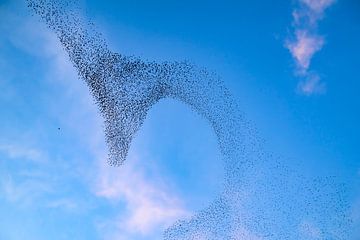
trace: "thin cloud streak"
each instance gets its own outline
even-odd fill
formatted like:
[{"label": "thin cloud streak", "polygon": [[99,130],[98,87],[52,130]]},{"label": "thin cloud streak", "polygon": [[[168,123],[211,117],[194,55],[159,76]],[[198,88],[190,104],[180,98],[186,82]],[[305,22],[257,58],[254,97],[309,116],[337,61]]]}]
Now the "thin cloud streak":
[{"label": "thin cloud streak", "polygon": [[5,154],[8,158],[13,159],[24,159],[39,163],[42,163],[47,162],[47,158],[45,153],[37,149],[24,146],[22,146],[15,144],[9,144],[0,143],[0,153],[1,153]]},{"label": "thin cloud streak", "polygon": [[322,49],[325,43],[324,37],[318,34],[318,22],[324,17],[324,13],[327,8],[334,4],[335,0],[299,0],[299,7],[292,12],[293,18],[294,35],[285,41],[285,46],[290,52],[295,62],[296,66],[295,75],[301,78],[302,80],[298,85],[298,90],[305,95],[311,95],[317,93],[324,93],[326,89],[324,84],[317,73],[309,70],[313,56]]},{"label": "thin cloud streak", "polygon": [[20,182],[15,181],[12,176],[9,175],[5,178],[0,179],[0,191],[1,195],[6,201],[11,203],[15,203],[21,206],[29,206],[40,199],[44,196],[52,192],[51,188],[48,184],[38,180],[32,179],[27,179]]}]

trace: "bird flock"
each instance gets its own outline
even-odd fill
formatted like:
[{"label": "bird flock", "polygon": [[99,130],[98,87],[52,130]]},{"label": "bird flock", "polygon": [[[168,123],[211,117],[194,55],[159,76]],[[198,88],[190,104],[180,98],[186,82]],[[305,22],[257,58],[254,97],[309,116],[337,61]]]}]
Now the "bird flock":
[{"label": "bird flock", "polygon": [[214,130],[222,156],[225,178],[223,189],[219,195],[209,206],[195,214],[189,219],[181,219],[164,231],[164,240],[183,239],[317,239],[346,239],[346,229],[349,223],[347,217],[343,214],[346,208],[346,202],[341,192],[332,190],[337,188],[335,178],[317,179],[308,179],[298,174],[295,167],[285,165],[282,161],[262,149],[262,143],[255,128],[244,117],[222,79],[215,73],[195,65],[188,61],[156,62],[112,52],[100,34],[92,23],[83,19],[79,13],[80,9],[75,2],[55,0],[27,0],[28,6],[57,36],[72,63],[77,70],[80,78],[85,81],[104,120],[104,128],[109,155],[108,160],[110,165],[119,166],[124,163],[133,138],[144,122],[148,112],[160,99],[171,98],[185,103],[196,113],[205,118]]}]

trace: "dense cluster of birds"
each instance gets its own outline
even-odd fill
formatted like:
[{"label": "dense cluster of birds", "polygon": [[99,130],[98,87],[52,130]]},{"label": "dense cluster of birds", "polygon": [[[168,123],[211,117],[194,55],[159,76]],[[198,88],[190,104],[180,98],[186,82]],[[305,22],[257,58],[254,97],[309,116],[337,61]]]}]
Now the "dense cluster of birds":
[{"label": "dense cluster of birds", "polygon": [[[184,102],[195,112],[206,118],[215,132],[222,155],[225,172],[224,188],[219,196],[205,209],[198,212],[190,219],[179,221],[164,231],[164,240],[177,239],[303,239],[307,233],[309,239],[346,239],[345,225],[349,223],[343,213],[346,205],[341,193],[333,191],[335,182],[331,179],[305,180],[303,176],[298,176],[295,169],[285,166],[282,162],[263,150],[257,132],[243,116],[221,78],[214,73],[186,61],[176,62],[155,62],[111,52],[100,34],[96,32],[93,24],[83,20],[78,13],[77,5],[68,1],[28,0],[28,7],[45,22],[56,34],[81,78],[85,81],[104,119],[104,128],[109,154],[109,163],[118,167],[125,161],[132,139],[145,120],[149,109],[160,100],[164,98],[172,98]],[[329,216],[325,222],[323,216]]]}]

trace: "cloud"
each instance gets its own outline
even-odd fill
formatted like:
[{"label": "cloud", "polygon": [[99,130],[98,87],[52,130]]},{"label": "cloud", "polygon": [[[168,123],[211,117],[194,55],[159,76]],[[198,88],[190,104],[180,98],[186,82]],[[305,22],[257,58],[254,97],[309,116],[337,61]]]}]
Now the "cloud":
[{"label": "cloud", "polygon": [[312,12],[310,13],[316,14],[317,17],[322,17],[322,15],[325,9],[331,6],[335,1],[336,0],[302,0],[299,2],[301,2],[307,6]]},{"label": "cloud", "polygon": [[[70,81],[77,77],[75,69],[72,65],[66,53],[62,47],[55,33],[49,30],[38,18],[29,16],[28,13],[29,9],[25,6],[23,1],[19,1],[15,1],[0,7],[0,30],[7,33],[4,38],[8,40],[14,47],[35,58],[39,58],[43,60],[50,60],[46,62],[51,65],[47,70],[48,74],[52,78],[56,77],[56,80],[69,80],[65,82],[70,84]],[[22,11],[22,14],[18,14],[19,11]]]},{"label": "cloud", "polygon": [[1,153],[5,154],[8,158],[13,159],[24,159],[32,161],[38,163],[43,163],[47,161],[47,158],[46,154],[38,149],[33,148],[22,145],[12,144],[7,143],[7,144],[3,143],[0,143],[0,153]]},{"label": "cloud", "polygon": [[305,95],[310,95],[316,93],[323,93],[327,90],[326,89],[325,83],[321,82],[321,81],[320,77],[316,74],[308,73],[305,79],[298,84],[298,89],[300,92],[301,93]]},{"label": "cloud", "polygon": [[46,207],[51,208],[58,208],[70,210],[74,210],[78,208],[78,202],[79,201],[68,198],[59,198],[61,199],[52,200],[54,201],[49,201],[46,206]]},{"label": "cloud", "polygon": [[[65,161],[58,156],[54,156],[54,153],[48,153],[39,148],[32,147],[26,142],[41,142],[37,135],[38,129],[34,128],[30,129],[16,141],[10,142],[5,139],[0,139],[0,153],[6,170],[11,170],[7,172],[5,177],[0,178],[0,196],[9,203],[13,203],[17,207],[36,208],[40,207],[70,210],[74,210],[80,206],[84,208],[84,201],[64,195],[70,193],[58,187],[67,185],[67,178],[71,175],[76,175],[75,171],[70,171],[65,173],[59,174],[63,170],[68,167],[69,161]],[[71,81],[77,78],[75,71],[59,43],[57,37],[42,24],[26,14],[18,14],[19,7],[12,3],[0,7],[0,30],[4,33],[4,38],[16,49],[33,58],[37,58],[45,62],[44,68],[46,76],[42,81],[66,81],[68,91],[74,92],[70,86]],[[11,159],[18,160],[27,160],[31,165],[24,164],[23,161],[19,164],[9,161]],[[19,5],[24,3],[16,1]],[[19,73],[13,72],[14,75]],[[48,108],[51,110],[56,108]]]},{"label": "cloud", "polygon": [[[0,143],[0,154],[2,154],[1,163],[3,168],[1,172],[2,176],[0,179],[0,196],[9,203],[14,204],[19,207],[40,207],[44,206],[50,208],[75,209],[77,205],[73,200],[72,202],[67,198],[61,198],[56,195],[62,191],[57,188],[65,183],[67,174],[63,174],[61,179],[57,173],[61,171],[53,172],[52,167],[56,166],[59,169],[63,168],[59,164],[65,165],[60,161],[49,160],[47,153],[39,149],[29,147],[24,144],[7,143],[9,144]],[[12,159],[15,159],[19,161],[9,161]],[[21,161],[23,160],[27,160],[27,162]]]},{"label": "cloud", "polygon": [[184,207],[180,199],[176,197],[174,191],[171,191],[161,178],[152,176],[151,179],[147,177],[143,168],[138,164],[136,159],[130,158],[124,165],[119,168],[108,166],[103,160],[99,164],[99,171],[95,188],[95,194],[99,197],[105,198],[112,202],[124,202],[126,206],[126,212],[121,214],[119,218],[115,220],[119,233],[123,234],[125,233],[130,234],[139,233],[142,235],[148,235],[160,228],[164,229],[180,218],[188,217],[189,213]]},{"label": "cloud", "polygon": [[32,179],[21,180],[15,181],[13,176],[8,175],[4,178],[0,179],[0,188],[1,196],[11,203],[19,204],[19,206],[29,206],[41,198],[48,193],[53,192],[51,186],[46,182],[40,180]]},{"label": "cloud", "polygon": [[309,67],[310,65],[311,59],[315,53],[321,49],[324,43],[323,37],[318,36],[310,34],[308,31],[304,30],[297,30],[295,34],[296,36],[296,40],[297,41],[289,42],[287,46],[289,50],[294,58],[296,62],[299,72],[300,75],[306,75]]},{"label": "cloud", "polygon": [[285,46],[290,52],[296,64],[296,68],[295,75],[303,79],[298,86],[299,92],[308,95],[319,93],[325,93],[325,85],[321,80],[319,75],[313,71],[309,71],[312,59],[315,54],[323,48],[325,42],[324,37],[318,34],[318,22],[324,17],[324,11],[334,3],[334,0],[299,0],[299,4],[298,8],[294,9],[292,14],[293,18],[294,35],[285,41]]}]

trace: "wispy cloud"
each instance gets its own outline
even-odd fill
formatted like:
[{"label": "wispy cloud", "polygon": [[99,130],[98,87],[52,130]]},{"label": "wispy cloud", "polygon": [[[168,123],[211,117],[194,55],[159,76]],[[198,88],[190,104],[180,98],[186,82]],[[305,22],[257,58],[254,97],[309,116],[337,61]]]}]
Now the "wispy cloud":
[{"label": "wispy cloud", "polygon": [[326,87],[325,83],[321,81],[321,79],[319,75],[315,73],[307,73],[306,76],[305,80],[301,81],[298,85],[298,89],[304,94],[306,95],[310,95],[316,93],[323,93],[326,91]]},{"label": "wispy cloud", "polygon": [[[18,207],[36,208],[41,207],[73,210],[80,205],[79,200],[67,195],[72,193],[67,189],[62,189],[58,187],[67,185],[67,179],[73,172],[63,172],[69,163],[53,153],[47,151],[42,145],[42,141],[38,135],[38,130],[37,126],[33,126],[27,132],[17,138],[15,142],[8,139],[0,139],[0,162],[4,168],[5,176],[0,178],[0,192],[2,197],[6,202],[11,203]],[[24,2],[16,0],[0,6],[0,29],[4,34],[2,37],[13,47],[27,55],[44,61],[44,71],[46,74],[46,78],[41,80],[51,81],[65,79],[69,82],[77,76],[68,60],[55,35],[42,24],[25,13],[29,9],[25,9]],[[10,75],[19,74],[16,72],[9,72]],[[15,168],[17,171],[10,171]],[[19,161],[10,161],[11,159]]]},{"label": "wispy cloud", "polygon": [[78,200],[76,200],[69,198],[59,198],[61,199],[56,199],[51,201],[51,199],[46,205],[46,207],[51,208],[57,208],[69,210],[75,210],[79,208]]},{"label": "wispy cloud", "polygon": [[296,69],[295,74],[302,79],[298,86],[300,92],[306,95],[310,95],[316,93],[321,93],[325,92],[325,85],[321,80],[319,75],[315,72],[310,70],[311,61],[314,55],[323,48],[325,42],[324,37],[318,34],[318,23],[324,16],[325,10],[333,4],[336,0],[299,0],[297,8],[293,10],[293,21],[294,33],[292,37],[286,40],[285,44],[295,61],[296,65]]},{"label": "wispy cloud", "polygon": [[0,192],[2,197],[8,202],[16,204],[21,207],[27,207],[33,205],[33,203],[41,199],[46,195],[52,192],[52,188],[48,183],[38,179],[15,180],[12,175],[8,175],[0,179]]},{"label": "wispy cloud", "polygon": [[39,150],[39,149],[28,147],[24,145],[13,144],[7,143],[0,143],[0,153],[5,154],[7,158],[14,159],[23,159],[28,160],[39,163],[42,163],[47,161],[47,157],[45,153],[44,152]]},{"label": "wispy cloud", "polygon": [[47,80],[62,82],[66,81],[66,84],[71,84],[72,80],[78,78],[75,69],[72,65],[66,53],[62,47],[55,33],[49,30],[39,19],[30,16],[24,13],[20,14],[15,13],[14,8],[18,10],[19,5],[26,8],[20,10],[25,11],[29,10],[24,6],[24,2],[17,0],[2,7],[0,5],[0,29],[2,32],[6,32],[5,39],[7,39],[12,46],[30,56],[44,60],[49,60],[45,62],[50,65],[43,64],[48,68],[44,68],[44,72],[47,72]]},{"label": "wispy cloud", "polygon": [[119,168],[109,166],[103,161],[101,161],[97,181],[95,188],[95,195],[105,198],[113,202],[125,202],[126,208],[126,212],[121,214],[121,216],[116,220],[119,233],[123,234],[125,233],[130,234],[139,233],[142,235],[149,235],[155,230],[160,228],[164,229],[180,218],[189,216],[189,212],[185,209],[181,200],[175,196],[175,192],[171,190],[159,176],[151,178],[147,177],[141,164],[137,164],[136,158],[128,159],[127,163]]},{"label": "wispy cloud", "polygon": [[[28,146],[25,144],[7,142],[3,140],[0,143],[0,162],[6,170],[9,166],[15,166],[16,162],[23,166],[28,166],[25,172],[20,167],[16,173],[6,173],[0,180],[0,192],[2,196],[7,202],[19,204],[21,206],[28,206],[43,196],[49,193],[51,189],[48,181],[43,181],[42,179],[44,175],[36,170],[39,166],[47,163],[48,161],[47,155],[43,150]],[[30,165],[25,164],[30,162]],[[9,161],[11,160],[18,160],[16,161]]]},{"label": "wispy cloud", "polygon": [[[68,196],[58,197],[59,193],[66,193],[66,189],[59,190],[59,186],[64,186],[67,180],[66,176],[72,174],[67,172],[60,177],[58,173],[62,171],[65,165],[62,161],[55,161],[55,159],[50,160],[47,153],[43,150],[27,146],[26,144],[4,143],[0,143],[0,162],[3,168],[0,172],[0,194],[1,198],[17,207],[35,208],[40,207],[54,208],[70,210],[75,210],[78,206],[78,200],[73,200]],[[58,167],[55,173],[53,167]],[[10,171],[15,168],[17,171]]]}]

